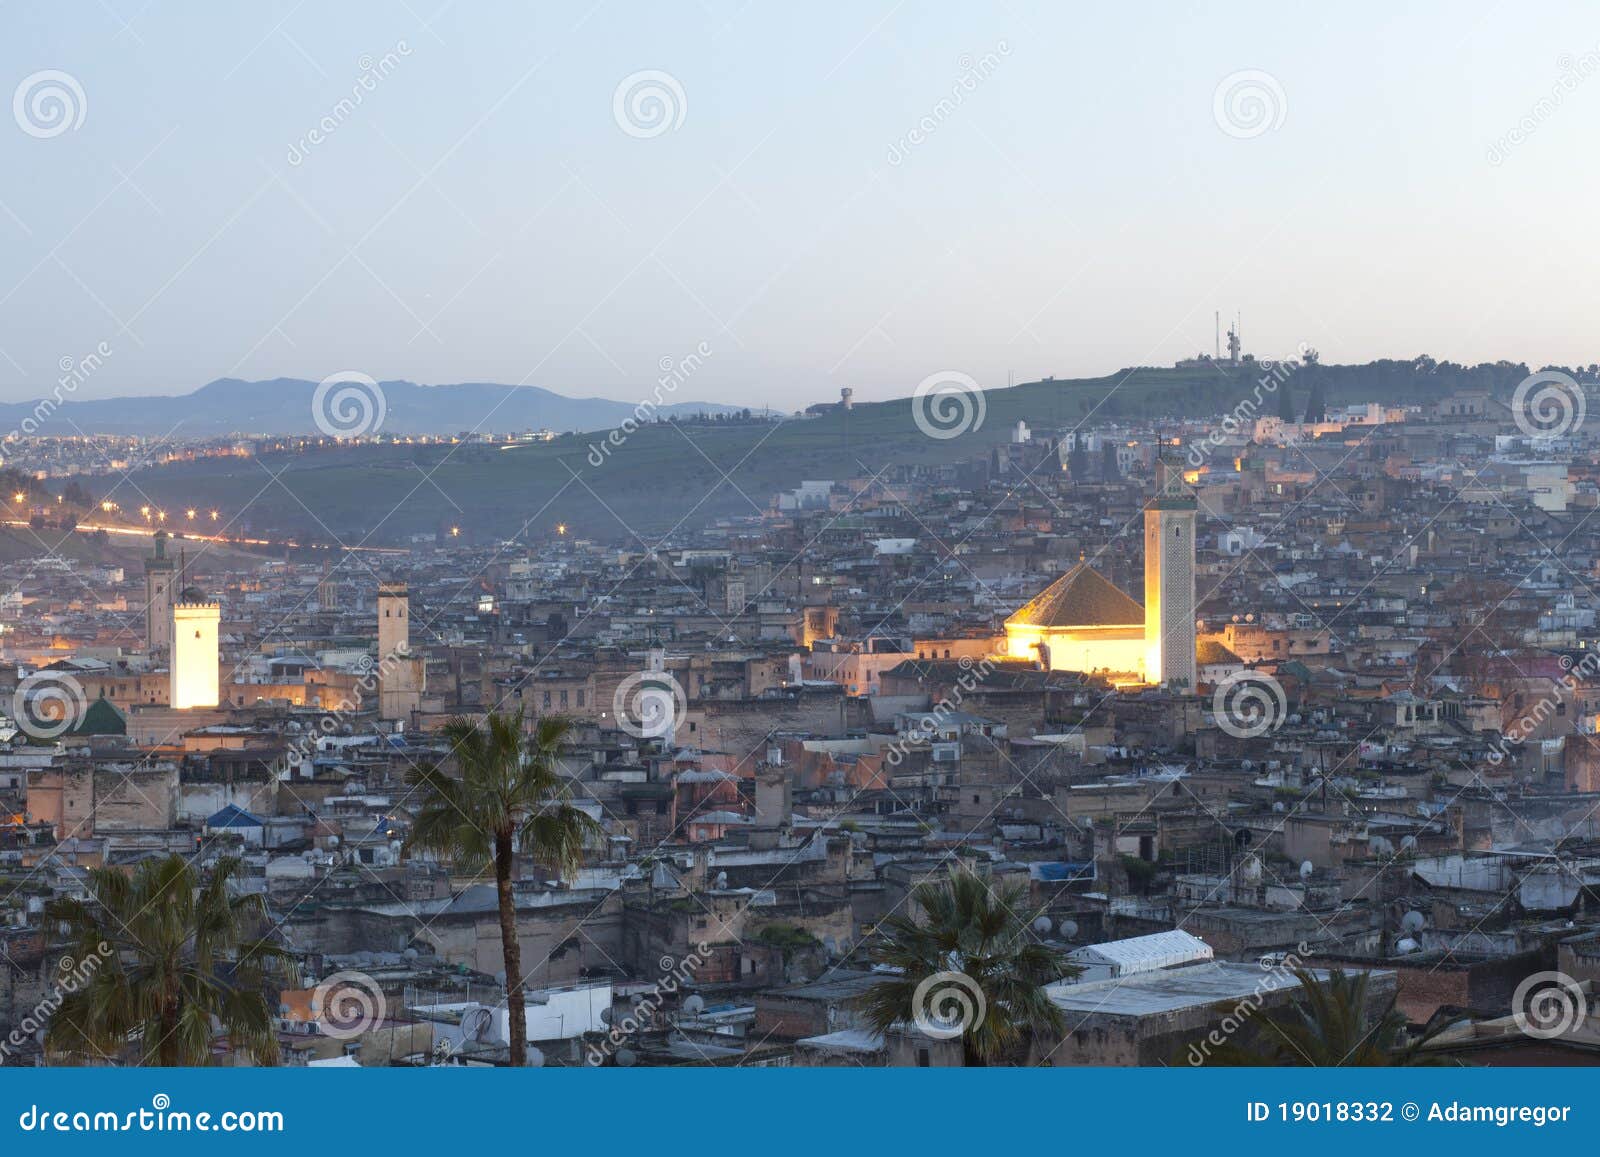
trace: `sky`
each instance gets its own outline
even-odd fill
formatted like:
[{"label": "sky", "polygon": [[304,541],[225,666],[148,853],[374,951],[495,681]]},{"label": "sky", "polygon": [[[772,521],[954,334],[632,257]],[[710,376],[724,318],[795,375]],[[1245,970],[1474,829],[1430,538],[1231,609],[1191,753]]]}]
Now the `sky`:
[{"label": "sky", "polygon": [[1331,363],[1395,357],[1573,363],[1598,361],[1594,193],[1600,186],[1600,11],[1582,4],[1104,5],[1001,3],[504,3],[427,0],[357,3],[6,2],[0,5],[0,169],[0,402],[35,399],[55,387],[63,365],[93,363],[77,397],[185,393],[218,377],[320,379],[342,370],[427,383],[495,381],[630,401],[646,396],[663,367],[699,354],[679,398],[794,408],[853,388],[858,401],[905,396],[930,373],[965,372],[986,387],[1165,363],[1212,347],[1214,311],[1239,312],[1246,350],[1281,358],[1307,342]]}]

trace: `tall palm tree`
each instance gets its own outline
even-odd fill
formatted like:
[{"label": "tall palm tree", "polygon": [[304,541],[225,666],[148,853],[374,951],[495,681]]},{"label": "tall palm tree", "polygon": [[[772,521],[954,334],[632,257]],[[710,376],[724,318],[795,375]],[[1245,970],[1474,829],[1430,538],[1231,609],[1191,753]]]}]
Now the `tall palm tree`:
[{"label": "tall palm tree", "polygon": [[564,872],[580,865],[586,840],[601,830],[592,817],[567,802],[567,785],[557,769],[558,754],[573,730],[571,722],[558,716],[539,717],[530,739],[524,735],[524,714],[520,708],[513,714],[490,712],[481,727],[465,717],[450,720],[442,730],[460,774],[451,776],[437,765],[414,772],[410,781],[420,793],[419,808],[407,843],[413,848],[431,851],[452,860],[461,870],[477,873],[492,865],[496,881],[506,981],[511,1066],[526,1063],[526,1024],[521,950],[517,935],[513,885],[516,852],[520,849]]},{"label": "tall palm tree", "polygon": [[90,869],[87,881],[90,899],[62,898],[47,906],[47,918],[65,927],[65,950],[86,980],[65,996],[46,1029],[46,1048],[90,1059],[109,1057],[131,1043],[137,1045],[142,1064],[198,1066],[209,1063],[214,1017],[234,1049],[264,1065],[276,1062],[278,1052],[273,1020],[280,984],[292,974],[288,954],[272,940],[254,934],[268,912],[260,894],[228,895],[228,884],[241,862],[231,857],[220,859],[204,882],[185,858],[175,855],[141,863],[130,875],[113,868]]},{"label": "tall palm tree", "polygon": [[899,1022],[911,1021],[940,1035],[961,1037],[964,1063],[972,1067],[1023,1058],[1032,1039],[1064,1030],[1064,1017],[1042,986],[1082,971],[1066,962],[1062,953],[1037,941],[1022,914],[1027,899],[1021,886],[996,890],[987,879],[962,866],[942,880],[925,882],[912,889],[912,900],[922,917],[897,916],[883,922],[884,939],[871,951],[873,960],[899,970],[868,990],[861,1003],[867,1022],[880,1034]]},{"label": "tall palm tree", "polygon": [[1410,1040],[1407,1017],[1397,1009],[1393,995],[1375,1018],[1368,1014],[1370,974],[1362,970],[1351,974],[1335,968],[1324,978],[1301,967],[1291,971],[1301,987],[1291,1015],[1277,1019],[1265,1017],[1252,1043],[1226,1046],[1212,1055],[1209,1064],[1293,1067],[1347,1067],[1420,1066],[1438,1063],[1436,1058],[1422,1050],[1449,1022],[1440,1022]]}]

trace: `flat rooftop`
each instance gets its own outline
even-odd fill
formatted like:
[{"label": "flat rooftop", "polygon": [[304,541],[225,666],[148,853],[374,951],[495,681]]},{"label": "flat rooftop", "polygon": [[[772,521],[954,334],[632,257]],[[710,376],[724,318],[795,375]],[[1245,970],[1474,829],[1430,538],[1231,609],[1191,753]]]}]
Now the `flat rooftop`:
[{"label": "flat rooftop", "polygon": [[[1096,1014],[1141,1017],[1176,1011],[1298,988],[1300,983],[1283,968],[1264,969],[1254,964],[1217,962],[1192,965],[1110,979],[1082,983],[1062,982],[1047,987],[1052,1001],[1065,1011],[1088,1015]],[[1312,970],[1312,975],[1325,976],[1325,972]]]}]

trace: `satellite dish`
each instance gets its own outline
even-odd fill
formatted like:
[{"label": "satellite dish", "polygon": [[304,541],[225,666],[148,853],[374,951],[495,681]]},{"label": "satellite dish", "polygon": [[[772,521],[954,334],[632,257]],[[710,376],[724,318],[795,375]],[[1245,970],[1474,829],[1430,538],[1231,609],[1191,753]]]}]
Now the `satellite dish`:
[{"label": "satellite dish", "polygon": [[1421,948],[1416,940],[1409,938],[1404,938],[1399,941],[1396,946],[1397,953],[1402,954],[1408,954],[1416,952]]},{"label": "satellite dish", "polygon": [[1378,836],[1369,839],[1369,849],[1375,855],[1390,856],[1394,855],[1394,846],[1390,840],[1382,836]]},{"label": "satellite dish", "polygon": [[1076,938],[1079,932],[1079,928],[1075,921],[1069,920],[1063,920],[1059,926],[1059,930],[1062,937],[1068,940]]},{"label": "satellite dish", "polygon": [[637,1062],[637,1055],[630,1049],[622,1048],[615,1055],[616,1062],[619,1067],[630,1068],[634,1066]]},{"label": "satellite dish", "polygon": [[1280,814],[1284,813],[1286,809],[1285,805],[1282,801],[1278,801],[1273,804],[1273,811]]},{"label": "satellite dish", "polygon": [[1408,934],[1413,934],[1422,930],[1426,924],[1426,919],[1421,912],[1413,910],[1405,913],[1401,921],[1401,929]]},{"label": "satellite dish", "polygon": [[526,1058],[528,1067],[537,1068],[542,1068],[545,1064],[545,1056],[543,1051],[534,1046],[530,1045],[526,1047]]},{"label": "satellite dish", "polygon": [[1041,915],[1033,921],[1032,925],[1033,929],[1038,935],[1043,936],[1048,935],[1051,931],[1053,926],[1052,922],[1048,916]]},{"label": "satellite dish", "polygon": [[416,948],[409,947],[402,951],[403,959],[409,961],[415,961],[420,955]]},{"label": "satellite dish", "polygon": [[1233,838],[1236,846],[1241,849],[1250,846],[1253,840],[1252,832],[1247,828],[1241,828],[1236,831]]},{"label": "satellite dish", "polygon": [[726,871],[720,871],[717,875],[715,881],[715,887],[718,889],[726,889],[728,886],[728,876]]},{"label": "satellite dish", "polygon": [[705,1001],[700,995],[694,994],[686,998],[682,1005],[682,1011],[688,1016],[698,1016],[704,1011]]},{"label": "satellite dish", "polygon": [[1417,846],[1418,841],[1415,835],[1407,835],[1402,839],[1400,847],[1404,850],[1414,850]]},{"label": "satellite dish", "polygon": [[603,1024],[610,1025],[613,1023],[613,1014],[611,1008],[607,1007],[599,1011],[599,1018]]},{"label": "satellite dish", "polygon": [[460,1023],[464,1038],[479,1042],[489,1041],[494,1035],[494,1016],[490,1009],[479,1006],[465,1012]]},{"label": "satellite dish", "polygon": [[1299,869],[1299,874],[1302,880],[1309,880],[1314,873],[1315,867],[1311,861],[1307,860],[1302,862]]},{"label": "satellite dish", "polygon": [[1255,881],[1260,879],[1263,871],[1261,862],[1253,855],[1244,860],[1241,866],[1241,873],[1246,880]]}]

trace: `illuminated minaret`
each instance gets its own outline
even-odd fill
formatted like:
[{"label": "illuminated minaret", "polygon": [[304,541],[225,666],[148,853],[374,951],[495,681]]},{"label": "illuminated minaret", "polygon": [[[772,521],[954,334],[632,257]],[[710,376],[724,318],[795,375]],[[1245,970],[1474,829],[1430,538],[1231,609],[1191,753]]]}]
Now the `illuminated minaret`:
[{"label": "illuminated minaret", "polygon": [[1197,651],[1195,605],[1195,554],[1196,500],[1183,489],[1181,471],[1160,459],[1156,464],[1157,493],[1145,507],[1145,600],[1146,682],[1153,684],[1176,682],[1180,689],[1193,694],[1197,683]]},{"label": "illuminated minaret", "polygon": [[171,638],[169,703],[172,708],[213,707],[219,706],[219,636],[220,604],[196,588],[187,586],[177,597],[171,608]]},{"label": "illuminated minaret", "polygon": [[167,533],[159,529],[154,536],[155,554],[144,562],[146,584],[145,599],[146,631],[146,647],[150,652],[170,650],[172,639],[172,609],[174,601],[175,570],[173,560],[166,555]]}]

